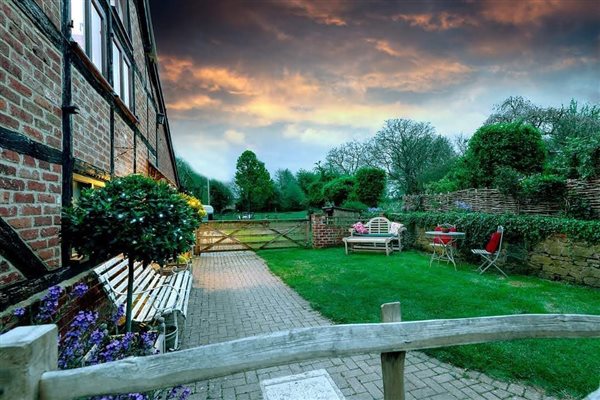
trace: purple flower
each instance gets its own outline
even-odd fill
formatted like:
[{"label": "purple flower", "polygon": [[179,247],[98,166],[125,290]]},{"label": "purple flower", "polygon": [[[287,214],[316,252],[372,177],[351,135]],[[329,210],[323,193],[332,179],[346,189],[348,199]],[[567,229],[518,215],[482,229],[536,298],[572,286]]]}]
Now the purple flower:
[{"label": "purple flower", "polygon": [[97,329],[93,331],[90,336],[90,341],[92,344],[93,345],[100,345],[100,344],[103,340],[105,336],[104,332],[98,329]]},{"label": "purple flower", "polygon": [[184,390],[180,393],[179,400],[185,400],[189,397],[191,393],[191,389],[188,387],[184,387]]},{"label": "purple flower", "polygon": [[25,314],[25,308],[16,308],[13,313],[14,316],[19,317],[19,318],[24,316]]},{"label": "purple flower", "polygon": [[134,400],[146,400],[148,399],[147,396],[140,393],[129,393],[127,399]]},{"label": "purple flower", "polygon": [[78,283],[73,289],[72,293],[78,298],[80,298],[84,296],[88,290],[89,289],[87,285],[84,283]]},{"label": "purple flower", "polygon": [[122,304],[118,306],[116,313],[112,316],[111,320],[115,325],[118,324],[119,320],[123,317],[124,313],[124,309],[125,305],[123,304]]},{"label": "purple flower", "polygon": [[40,309],[35,319],[40,322],[46,322],[57,313],[59,302],[60,295],[62,294],[63,290],[60,286],[54,286],[50,287],[48,293],[42,298],[41,303]]}]

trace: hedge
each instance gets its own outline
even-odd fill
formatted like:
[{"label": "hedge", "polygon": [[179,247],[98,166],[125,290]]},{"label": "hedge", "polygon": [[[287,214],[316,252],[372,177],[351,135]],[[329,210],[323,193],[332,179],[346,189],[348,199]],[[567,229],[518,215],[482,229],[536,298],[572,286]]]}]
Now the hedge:
[{"label": "hedge", "polygon": [[466,248],[479,248],[487,242],[492,232],[496,230],[498,225],[502,225],[505,229],[505,240],[512,243],[523,243],[526,248],[530,248],[536,244],[555,234],[563,234],[573,240],[586,242],[590,244],[600,244],[600,220],[587,221],[568,218],[508,214],[493,214],[470,212],[407,212],[403,213],[392,213],[386,216],[391,220],[398,221],[408,226],[411,232],[413,227],[420,226],[430,229],[441,223],[449,223],[457,226],[459,231],[468,232],[464,243]]}]

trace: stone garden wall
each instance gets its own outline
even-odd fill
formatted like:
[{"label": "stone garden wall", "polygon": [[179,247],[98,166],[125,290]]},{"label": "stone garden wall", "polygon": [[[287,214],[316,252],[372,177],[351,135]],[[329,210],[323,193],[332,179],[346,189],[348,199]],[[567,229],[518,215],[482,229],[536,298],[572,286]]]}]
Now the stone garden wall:
[{"label": "stone garden wall", "polygon": [[[510,272],[537,276],[551,280],[558,280],[595,287],[600,287],[600,244],[593,246],[586,243],[573,241],[564,235],[553,235],[527,251],[522,245],[511,243],[503,243],[503,254],[500,261],[504,270],[508,273]],[[431,253],[430,240],[424,236],[425,228],[417,227],[414,233],[414,247]],[[459,254],[462,258],[471,257],[470,250],[458,247]]]}]

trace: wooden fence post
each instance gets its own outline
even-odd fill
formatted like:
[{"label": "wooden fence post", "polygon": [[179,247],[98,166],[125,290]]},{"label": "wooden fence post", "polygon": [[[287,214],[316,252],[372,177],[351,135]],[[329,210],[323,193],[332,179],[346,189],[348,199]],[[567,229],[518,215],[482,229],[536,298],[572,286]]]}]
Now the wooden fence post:
[{"label": "wooden fence post", "polygon": [[58,357],[58,331],[56,325],[30,326],[18,327],[0,336],[0,400],[39,400],[39,384],[41,375],[45,372],[57,369]]},{"label": "wooden fence post", "polygon": [[[384,400],[405,400],[404,381],[404,365],[406,352],[389,352],[381,354],[382,371],[384,395]],[[381,318],[383,323],[396,322],[401,322],[401,309],[400,302],[386,303],[381,306]]]}]

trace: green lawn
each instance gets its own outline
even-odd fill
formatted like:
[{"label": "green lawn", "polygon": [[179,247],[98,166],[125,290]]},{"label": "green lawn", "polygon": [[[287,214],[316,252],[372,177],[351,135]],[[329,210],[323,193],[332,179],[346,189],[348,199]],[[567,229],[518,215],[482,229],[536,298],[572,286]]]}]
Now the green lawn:
[{"label": "green lawn", "polygon": [[[547,281],[533,277],[515,276],[505,279],[494,273],[479,275],[473,265],[459,265],[459,272],[444,263],[429,265],[429,256],[413,251],[406,251],[387,257],[383,254],[369,254],[359,253],[346,256],[342,247],[318,250],[293,249],[260,251],[259,255],[265,259],[272,270],[324,315],[338,323],[379,322],[381,303],[401,301],[403,320],[422,320],[532,313],[565,313],[600,314],[600,290]],[[469,369],[478,370],[501,379],[521,381],[544,388],[553,394],[581,398],[598,388],[600,377],[600,339],[529,339],[476,345],[457,346],[426,351],[439,359]]]},{"label": "green lawn", "polygon": [[[279,220],[302,219],[307,219],[307,213],[306,209],[301,211],[277,212],[257,212],[253,213],[253,220],[267,219],[272,220]],[[216,220],[237,220],[239,215],[243,213],[228,213],[226,214],[216,214],[215,217]]]}]

